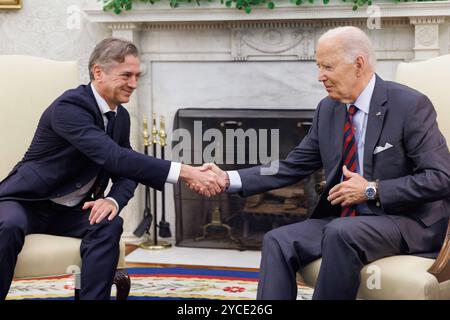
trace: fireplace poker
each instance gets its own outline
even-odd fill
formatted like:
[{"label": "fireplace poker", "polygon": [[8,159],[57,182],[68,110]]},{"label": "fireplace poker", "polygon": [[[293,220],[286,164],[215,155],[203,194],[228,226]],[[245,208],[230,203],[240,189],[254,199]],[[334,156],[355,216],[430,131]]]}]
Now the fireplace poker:
[{"label": "fireplace poker", "polygon": [[[153,194],[154,198],[153,203],[153,241],[147,241],[140,244],[140,248],[151,250],[159,250],[168,248],[172,246],[171,243],[164,241],[158,241],[157,224],[157,190],[153,188]],[[151,133],[152,137],[151,143],[153,146],[153,156],[157,158],[157,148],[158,140],[157,142],[158,131],[156,125],[156,115],[157,114],[153,113],[153,124]],[[150,198],[150,191],[148,194]]]},{"label": "fireplace poker", "polygon": [[[153,157],[157,158],[157,146],[158,142],[157,140],[158,132],[156,124],[156,115],[157,114],[153,113],[153,120],[152,133],[151,131],[152,136],[153,152]],[[157,190],[153,188],[153,195],[154,203],[153,201],[154,215],[154,236],[153,234],[154,241],[154,245],[157,245],[158,242],[157,237]]]},{"label": "fireplace poker", "polygon": [[[134,232],[133,232],[135,236],[140,237],[146,232],[149,234],[149,232],[152,222],[152,216],[150,208],[150,188],[147,186],[145,186],[145,207],[143,215],[143,219]],[[151,143],[149,139],[148,126],[147,120],[144,116],[143,123],[143,131],[144,151],[145,155],[148,155],[148,147]]]},{"label": "fireplace poker", "polygon": [[[170,223],[165,220],[165,187],[163,186],[161,195],[161,200],[162,212],[161,219],[159,225],[159,236],[163,238],[167,238],[171,237]],[[165,128],[165,120],[163,116],[161,116],[160,119],[160,129],[159,133],[161,150],[161,158],[165,160],[165,146],[167,145],[166,140],[167,136]]]}]

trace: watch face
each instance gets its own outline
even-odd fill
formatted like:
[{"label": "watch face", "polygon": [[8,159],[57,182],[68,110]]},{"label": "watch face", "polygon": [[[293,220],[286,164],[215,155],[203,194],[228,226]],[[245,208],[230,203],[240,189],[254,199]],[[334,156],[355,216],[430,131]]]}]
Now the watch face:
[{"label": "watch face", "polygon": [[376,194],[376,192],[375,188],[370,187],[366,189],[366,196],[370,199],[374,198]]}]

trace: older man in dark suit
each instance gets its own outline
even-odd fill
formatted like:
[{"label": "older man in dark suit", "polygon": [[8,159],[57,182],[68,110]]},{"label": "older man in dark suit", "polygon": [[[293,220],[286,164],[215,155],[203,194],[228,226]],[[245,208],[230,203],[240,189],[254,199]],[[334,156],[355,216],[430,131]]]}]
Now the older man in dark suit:
[{"label": "older man in dark suit", "polygon": [[[188,183],[196,182],[203,186],[209,196],[221,191],[224,186],[217,183],[216,174],[205,174],[196,168],[151,157],[132,151],[130,144],[130,116],[121,103],[127,103],[136,87],[140,72],[140,63],[137,48],[130,42],[110,37],[98,44],[91,55],[89,66],[91,83],[66,92],[54,101],[43,113],[31,144],[24,157],[0,184],[0,300],[4,299],[9,289],[18,255],[24,243],[25,234],[40,233],[82,238],[81,249],[82,265],[80,299],[109,299],[112,282],[119,255],[119,242],[122,231],[122,219],[117,215],[133,195],[138,182],[160,190],[166,182],[176,182],[179,178]],[[103,194],[111,178],[113,183],[107,197]]]},{"label": "older man in dark suit", "polygon": [[[436,113],[429,99],[419,92],[399,84],[383,80],[374,73],[375,61],[371,40],[359,29],[354,27],[340,27],[327,32],[319,39],[316,56],[320,82],[325,86],[329,96],[321,101],[316,110],[312,126],[308,134],[284,160],[269,165],[279,170],[273,175],[264,174],[261,166],[225,173],[213,164],[204,165],[204,170],[211,169],[227,181],[229,191],[239,191],[246,196],[293,184],[321,168],[325,170],[326,186],[309,220],[274,229],[266,234],[263,242],[260,278],[258,289],[258,299],[295,299],[297,294],[296,273],[303,266],[321,257],[322,261],[313,299],[355,299],[360,283],[360,272],[364,264],[388,256],[399,254],[434,254],[441,246],[450,214],[450,156],[445,140],[436,123]],[[201,189],[192,184],[192,189]]]}]

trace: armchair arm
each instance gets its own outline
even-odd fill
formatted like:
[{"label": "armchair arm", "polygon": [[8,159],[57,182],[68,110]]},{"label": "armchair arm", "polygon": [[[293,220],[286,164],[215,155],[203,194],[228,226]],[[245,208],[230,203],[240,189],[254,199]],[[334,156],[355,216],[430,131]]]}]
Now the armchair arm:
[{"label": "armchair arm", "polygon": [[446,237],[443,244],[439,254],[434,263],[427,271],[435,276],[440,283],[446,281],[450,279],[450,219],[449,222]]},{"label": "armchair arm", "polygon": [[[450,219],[449,221],[446,236],[442,247],[438,256],[433,264],[427,271],[435,276],[440,283],[446,281],[450,279]],[[322,181],[315,185],[315,189],[316,193],[320,196],[323,192],[326,182]]]}]

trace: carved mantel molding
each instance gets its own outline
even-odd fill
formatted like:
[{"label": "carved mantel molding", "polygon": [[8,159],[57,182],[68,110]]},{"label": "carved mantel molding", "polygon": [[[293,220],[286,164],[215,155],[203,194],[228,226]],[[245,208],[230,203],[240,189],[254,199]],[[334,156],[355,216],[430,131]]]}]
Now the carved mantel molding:
[{"label": "carved mantel molding", "polygon": [[[369,15],[365,7],[355,11],[351,10],[351,5],[337,1],[326,6],[320,5],[314,5],[292,6],[292,4],[277,4],[277,8],[273,10],[262,8],[254,8],[251,14],[247,14],[241,10],[226,8],[222,5],[217,3],[202,4],[198,8],[195,4],[174,9],[169,8],[166,3],[158,3],[152,6],[141,4],[134,5],[134,10],[117,15],[111,12],[104,12],[99,4],[93,4],[84,10],[85,13],[90,20],[103,23],[120,22],[148,23],[201,22],[259,21],[288,21],[330,19],[350,19],[367,18]],[[416,17],[450,16],[450,1],[426,1],[424,2],[411,2],[398,4],[392,3],[377,3],[382,18]]]},{"label": "carved mantel molding", "polygon": [[[345,25],[354,25],[362,28],[367,27],[368,19],[374,12],[363,7],[355,11],[351,10],[351,5],[336,1],[326,5],[312,5],[294,6],[287,4],[279,4],[275,10],[270,10],[263,8],[254,8],[251,14],[246,14],[242,11],[223,7],[220,3],[213,3],[188,6],[184,5],[176,9],[172,9],[164,3],[158,3],[151,6],[144,4],[137,4],[131,12],[124,12],[119,15],[103,11],[100,4],[94,4],[83,10],[89,20],[104,24],[116,35],[123,35],[122,31],[181,30],[230,30],[231,38],[231,59],[236,60],[245,60],[252,59],[253,53],[258,52],[268,56],[271,50],[276,49],[263,48],[264,44],[254,45],[255,38],[262,37],[271,38],[278,37],[284,47],[292,45],[291,50],[282,50],[285,54],[297,59],[310,59],[312,55],[311,48],[305,37],[307,32]],[[381,18],[381,28],[410,24],[414,26],[415,31],[414,60],[420,60],[439,55],[448,51],[448,47],[442,50],[439,37],[443,23],[447,31],[450,14],[450,1],[425,1],[423,2],[411,2],[398,4],[383,2],[376,4]],[[287,39],[297,33],[292,43]]]}]

